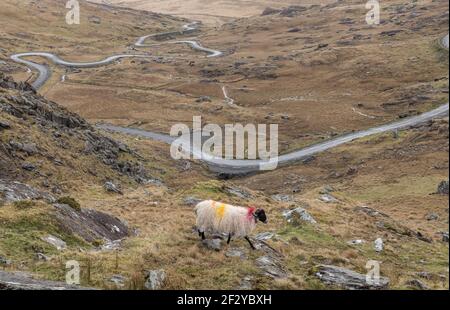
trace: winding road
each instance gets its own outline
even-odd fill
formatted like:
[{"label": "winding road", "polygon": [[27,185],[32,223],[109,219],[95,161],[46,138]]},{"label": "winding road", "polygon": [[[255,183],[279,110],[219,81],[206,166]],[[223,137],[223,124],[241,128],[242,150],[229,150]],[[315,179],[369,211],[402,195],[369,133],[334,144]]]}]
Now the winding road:
[{"label": "winding road", "polygon": [[[38,72],[38,77],[31,84],[34,89],[38,90],[46,83],[51,76],[51,69],[47,66],[23,59],[26,57],[43,57],[53,62],[54,64],[71,68],[91,68],[103,66],[110,64],[122,58],[148,58],[148,55],[134,54],[120,54],[111,56],[99,61],[91,62],[72,62],[66,61],[51,53],[43,52],[29,52],[25,53],[21,53],[10,56],[13,61],[26,65],[30,69],[34,70]],[[167,32],[148,35],[139,38],[133,46],[140,47],[150,47],[155,45],[146,45],[145,42],[148,38],[164,35],[185,34],[191,33],[197,30],[198,22],[193,22],[183,26],[181,31]],[[204,47],[196,41],[175,41],[173,42],[164,42],[164,44],[188,44],[194,49],[208,54],[208,57],[218,57],[224,54],[220,51]]]},{"label": "winding road", "polygon": [[[201,155],[202,159],[209,167],[211,171],[228,175],[243,175],[268,170],[276,162],[278,167],[284,166],[294,163],[311,156],[364,137],[386,132],[404,129],[426,122],[438,117],[448,115],[449,111],[449,102],[435,109],[413,117],[407,118],[387,124],[340,136],[328,141],[323,142],[274,158],[270,161],[258,160],[228,160],[210,155],[197,148],[185,149],[183,150],[197,156]],[[106,130],[151,139],[170,144],[175,141],[176,138],[163,134],[138,129],[102,124],[97,127]],[[449,35],[447,35],[441,40],[441,44],[444,48],[449,49]]]},{"label": "winding road", "polygon": [[[184,151],[188,152],[202,158],[202,161],[206,163],[212,171],[229,175],[240,175],[267,170],[276,163],[277,167],[284,166],[357,139],[385,132],[404,129],[420,124],[441,116],[448,115],[449,111],[449,102],[435,109],[417,116],[403,119],[402,120],[337,137],[331,140],[320,143],[274,158],[269,161],[259,160],[229,160],[213,156],[196,148],[185,149]],[[81,63],[64,61],[54,54],[38,52],[31,52],[12,55],[11,59],[39,72],[39,76],[31,85],[36,89],[42,87],[51,75],[50,69],[46,66],[22,59],[24,57],[38,56],[47,58],[57,65],[76,68],[86,68],[102,66],[109,64],[121,58],[134,57],[150,57],[146,55],[134,55],[128,54],[114,55],[97,62],[91,62]],[[98,128],[115,132],[122,133],[159,141],[170,144],[177,139],[168,135],[144,130],[116,126],[105,124],[99,124]],[[160,35],[183,34],[190,33],[196,30],[198,23],[192,23],[183,26],[182,31],[155,34],[139,37],[135,44],[136,47],[149,47],[144,43],[148,38]],[[208,53],[208,57],[214,57],[223,56],[222,52],[204,47],[196,41],[176,41],[164,43],[184,44],[188,44],[193,48],[200,51]],[[441,45],[448,50],[449,46],[449,35],[447,34],[441,41]],[[227,91],[223,88],[225,95]]]}]

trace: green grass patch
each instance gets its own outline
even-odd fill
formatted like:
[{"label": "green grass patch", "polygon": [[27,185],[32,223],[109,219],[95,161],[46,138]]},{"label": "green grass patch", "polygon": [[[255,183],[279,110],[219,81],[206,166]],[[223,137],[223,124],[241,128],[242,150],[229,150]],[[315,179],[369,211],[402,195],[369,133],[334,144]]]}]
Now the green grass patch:
[{"label": "green grass patch", "polygon": [[80,205],[74,198],[66,196],[67,197],[62,197],[57,200],[58,203],[60,204],[64,204],[69,206],[73,209],[79,211],[81,210],[81,206]]}]

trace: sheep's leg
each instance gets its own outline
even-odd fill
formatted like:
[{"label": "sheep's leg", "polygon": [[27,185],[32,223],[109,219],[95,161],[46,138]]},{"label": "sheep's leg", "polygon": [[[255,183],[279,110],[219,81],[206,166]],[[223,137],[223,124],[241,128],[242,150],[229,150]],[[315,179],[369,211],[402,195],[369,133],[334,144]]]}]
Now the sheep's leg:
[{"label": "sheep's leg", "polygon": [[199,237],[203,238],[201,239],[203,240],[207,239],[205,238],[205,234],[204,231],[202,231],[199,229],[198,228]]},{"label": "sheep's leg", "polygon": [[255,246],[253,244],[248,236],[245,237],[245,238],[248,242],[253,250],[256,250]]},{"label": "sheep's leg", "polygon": [[228,237],[227,244],[230,244],[232,235],[231,236],[231,232]]}]

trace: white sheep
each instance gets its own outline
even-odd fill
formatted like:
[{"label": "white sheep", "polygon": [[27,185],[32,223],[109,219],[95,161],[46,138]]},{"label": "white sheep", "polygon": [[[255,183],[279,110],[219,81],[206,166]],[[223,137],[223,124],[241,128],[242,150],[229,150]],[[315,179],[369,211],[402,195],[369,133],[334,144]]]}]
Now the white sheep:
[{"label": "white sheep", "polygon": [[248,236],[255,228],[258,220],[264,223],[267,223],[267,218],[264,210],[253,207],[248,208],[230,205],[210,200],[199,202],[195,209],[197,217],[196,223],[199,234],[204,241],[205,237],[205,231],[211,230],[217,233],[221,233],[228,234],[228,239],[227,244],[229,244],[232,237],[244,237],[253,249],[255,248]]}]

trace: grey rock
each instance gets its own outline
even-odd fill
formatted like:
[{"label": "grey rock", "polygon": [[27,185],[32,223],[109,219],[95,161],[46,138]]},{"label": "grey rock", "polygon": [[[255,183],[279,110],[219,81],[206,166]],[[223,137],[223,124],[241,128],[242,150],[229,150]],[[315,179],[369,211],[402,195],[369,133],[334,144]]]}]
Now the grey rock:
[{"label": "grey rock", "polygon": [[59,238],[52,235],[49,235],[45,237],[42,237],[42,240],[54,246],[57,250],[61,251],[65,249],[66,249],[67,245],[65,241],[64,241]]},{"label": "grey rock", "polygon": [[126,279],[127,281],[126,277],[125,277],[121,275],[113,275],[109,280],[109,282],[113,283],[115,287],[119,288],[123,288],[125,287]]},{"label": "grey rock", "polygon": [[335,191],[334,188],[329,185],[326,185],[319,193],[322,195],[330,194],[331,193]]},{"label": "grey rock", "polygon": [[204,200],[194,197],[190,196],[185,198],[184,199],[183,201],[185,205],[191,206],[195,206],[199,203],[203,201]]},{"label": "grey rock", "polygon": [[8,123],[0,120],[0,130],[9,129],[11,128],[11,125]]},{"label": "grey rock", "polygon": [[422,271],[424,272],[417,272],[416,275],[421,278],[425,279],[430,280],[433,278],[433,274],[432,274],[428,272]]},{"label": "grey rock", "polygon": [[397,35],[399,33],[403,32],[403,30],[393,30],[389,31],[384,31],[379,34],[382,36],[387,36],[391,37]]},{"label": "grey rock", "polygon": [[449,195],[449,181],[442,181],[438,186],[438,188],[437,193],[443,195]]},{"label": "grey rock", "polygon": [[305,11],[309,8],[302,6],[293,5],[283,9],[280,13],[280,15],[286,17],[293,17],[304,11]]},{"label": "grey rock", "polygon": [[246,255],[243,249],[239,248],[230,248],[225,252],[225,256],[230,257],[235,257],[243,259],[246,259]]},{"label": "grey rock", "polygon": [[210,250],[219,251],[221,250],[222,246],[222,241],[219,239],[206,239],[202,241],[203,246]]},{"label": "grey rock", "polygon": [[22,165],[22,169],[26,170],[27,171],[33,171],[37,168],[34,164],[30,163],[23,163]]},{"label": "grey rock", "polygon": [[40,253],[36,253],[35,256],[36,259],[42,261],[48,261],[51,259],[45,255],[46,254]]},{"label": "grey rock", "polygon": [[225,186],[223,189],[223,191],[227,193],[243,199],[253,199],[254,197],[251,193],[245,190],[238,187],[232,186]]},{"label": "grey rock", "polygon": [[430,288],[425,284],[421,281],[417,279],[411,279],[406,282],[407,285],[413,288],[415,288],[421,290],[429,290]]},{"label": "grey rock", "polygon": [[282,213],[282,216],[286,219],[288,223],[295,223],[299,220],[305,222],[311,223],[312,224],[316,224],[317,222],[306,210],[300,207],[299,207],[292,210],[287,210]]},{"label": "grey rock", "polygon": [[354,211],[359,211],[364,213],[372,217],[382,216],[383,217],[388,217],[388,215],[372,208],[365,206],[359,206],[354,208]]},{"label": "grey rock", "polygon": [[10,262],[12,261],[2,256],[0,256],[0,266],[6,267],[11,265],[12,262]]},{"label": "grey rock", "polygon": [[309,156],[303,159],[302,162],[304,164],[308,164],[316,160],[316,156],[312,155],[310,156]]},{"label": "grey rock", "polygon": [[289,29],[288,32],[291,33],[296,33],[301,31],[301,29],[297,27],[296,27]]},{"label": "grey rock", "polygon": [[101,24],[101,18],[96,16],[89,16],[88,18],[89,22],[96,24]]},{"label": "grey rock", "polygon": [[325,195],[321,195],[319,199],[324,202],[327,203],[335,203],[340,202],[336,198],[329,194],[323,194]]},{"label": "grey rock", "polygon": [[196,101],[197,103],[212,102],[212,101],[211,97],[207,96],[203,96],[199,97]]},{"label": "grey rock", "polygon": [[287,278],[288,274],[284,266],[282,265],[280,260],[276,259],[275,258],[268,255],[264,255],[266,256],[259,257],[256,261],[256,265],[268,276],[275,279],[280,279]]},{"label": "grey rock", "polygon": [[120,239],[117,239],[119,240],[107,240],[100,246],[99,250],[102,252],[108,252],[117,250],[121,248],[122,242],[124,240]]},{"label": "grey rock", "polygon": [[88,242],[92,242],[102,240],[107,244],[110,242],[120,240],[133,234],[132,230],[128,226],[125,222],[115,217],[105,213],[90,209],[86,209],[76,210],[67,205],[61,204],[55,204],[54,207],[56,210],[56,218],[60,225],[64,230],[82,238]]},{"label": "grey rock", "polygon": [[277,195],[272,195],[271,198],[276,201],[281,202],[290,202],[294,201],[294,197],[292,195],[280,194],[275,194]]},{"label": "grey rock", "polygon": [[9,142],[9,144],[14,150],[24,152],[28,154],[29,155],[33,155],[39,153],[39,151],[35,143],[21,143],[13,140]]},{"label": "grey rock", "polygon": [[151,271],[147,271],[145,283],[144,285],[147,289],[152,290],[157,290],[162,288],[166,279],[166,274],[164,270],[149,270]]},{"label": "grey rock", "polygon": [[441,232],[442,240],[443,242],[447,242],[448,244],[449,240],[449,232]]},{"label": "grey rock", "polygon": [[245,277],[240,281],[240,285],[235,289],[239,290],[252,290],[253,288],[253,286],[252,282],[253,278],[249,276],[246,277]]},{"label": "grey rock", "polygon": [[435,213],[429,213],[428,215],[427,213],[426,220],[430,221],[434,221],[439,219],[439,215]]},{"label": "grey rock", "polygon": [[55,198],[49,194],[38,190],[28,185],[19,182],[3,180],[0,179],[0,201],[2,200],[6,202],[12,202],[26,200],[45,200],[51,203],[55,201]]},{"label": "grey rock", "polygon": [[365,243],[365,241],[361,239],[355,239],[357,240],[352,240],[347,242],[347,244],[352,245],[360,245],[364,243]]},{"label": "grey rock", "polygon": [[281,10],[268,7],[264,9],[261,15],[262,16],[274,15],[280,13],[281,11]]},{"label": "grey rock", "polygon": [[383,245],[383,240],[380,238],[379,238],[374,241],[374,248],[376,252],[380,252],[383,251],[384,246]]},{"label": "grey rock", "polygon": [[120,186],[116,184],[111,181],[108,181],[104,183],[104,187],[106,191],[123,195],[123,193],[120,188]]},{"label": "grey rock", "polygon": [[255,236],[256,241],[257,240],[264,241],[272,239],[275,235],[274,233],[268,232],[262,232],[264,233],[260,233]]},{"label": "grey rock", "polygon": [[59,291],[62,290],[93,290],[93,288],[90,288],[73,285],[69,285],[63,282],[60,282],[34,279],[30,274],[22,272],[12,272],[0,271],[0,290],[55,290]]},{"label": "grey rock", "polygon": [[342,287],[346,289],[356,290],[379,289],[386,289],[389,285],[389,279],[385,277],[380,277],[379,281],[367,281],[366,275],[361,274],[351,270],[341,267],[334,266],[330,265],[319,265],[315,274],[320,280],[327,284],[336,285]]}]

